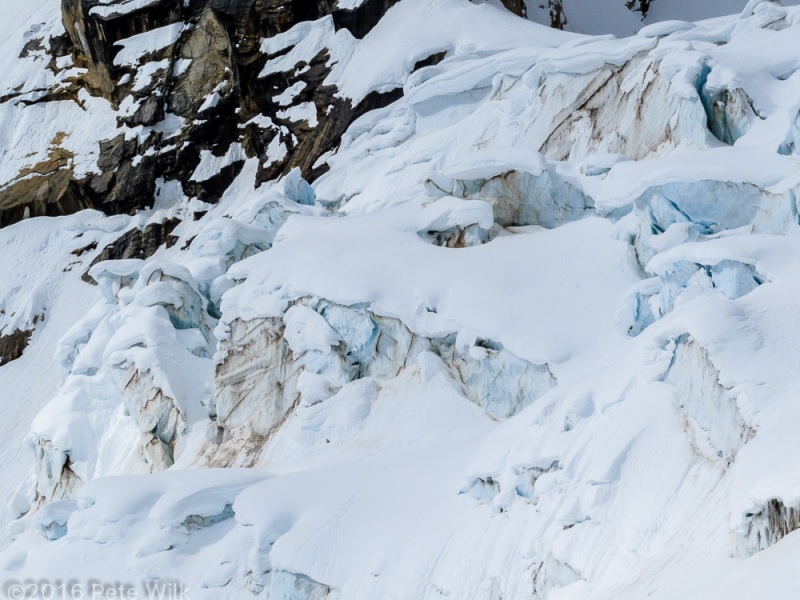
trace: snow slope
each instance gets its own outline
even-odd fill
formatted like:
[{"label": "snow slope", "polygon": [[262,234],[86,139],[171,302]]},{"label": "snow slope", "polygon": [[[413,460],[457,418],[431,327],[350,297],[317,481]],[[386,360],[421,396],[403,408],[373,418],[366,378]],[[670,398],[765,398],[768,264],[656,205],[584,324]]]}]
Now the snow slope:
[{"label": "snow slope", "polygon": [[[10,508],[13,495],[34,466],[34,457],[23,441],[27,433],[27,427],[20,427],[19,423],[29,423],[53,396],[61,383],[60,372],[52,356],[57,343],[71,325],[83,316],[87,306],[98,301],[97,291],[81,281],[80,276],[92,253],[77,256],[71,253],[95,242],[102,244],[112,241],[128,224],[128,218],[108,219],[98,214],[86,214],[50,220],[32,220],[0,231],[0,242],[6,268],[3,280],[3,295],[0,302],[3,308],[2,328],[34,330],[29,346],[21,358],[0,368],[0,380],[2,416],[0,420],[4,450],[1,457],[4,480],[2,504]],[[4,514],[5,523],[9,514]]]},{"label": "snow slope", "polygon": [[[27,219],[0,231],[7,262],[0,297],[10,324],[44,313],[22,358],[1,368],[4,491],[19,487],[10,505],[9,544],[0,554],[4,586],[31,579],[120,582],[141,591],[158,581],[179,580],[194,598],[430,599],[793,598],[799,594],[800,477],[797,465],[798,315],[800,148],[800,9],[750,1],[741,14],[693,24],[658,23],[625,40],[551,31],[488,5],[456,0],[403,0],[361,41],[322,18],[284,34],[295,45],[326,43],[341,53],[329,79],[351,100],[402,84],[403,97],[356,120],[326,162],[330,169],[310,186],[296,171],[257,187],[258,159],[250,158],[216,205],[189,199],[167,183],[155,208],[132,217],[83,212],[71,217]],[[99,251],[126,230],[181,217],[173,243],[145,259],[104,261],[90,268],[97,288],[79,279]],[[90,167],[96,142],[115,130],[110,107],[93,98],[79,123],[98,122],[73,152]],[[446,50],[440,63],[414,70],[416,60]],[[225,157],[209,155],[204,176],[222,168]],[[26,158],[10,144],[6,163]],[[19,422],[32,425],[23,447]],[[446,17],[452,28],[431,25]]]}]

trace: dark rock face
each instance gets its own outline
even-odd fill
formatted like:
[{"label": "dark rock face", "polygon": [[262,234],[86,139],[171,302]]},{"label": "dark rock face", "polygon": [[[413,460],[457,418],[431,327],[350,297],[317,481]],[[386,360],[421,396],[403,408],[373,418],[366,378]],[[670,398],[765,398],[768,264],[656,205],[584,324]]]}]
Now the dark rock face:
[{"label": "dark rock face", "polygon": [[[73,213],[92,206],[92,202],[86,195],[79,184],[74,181],[70,164],[74,155],[56,146],[51,151],[48,159],[23,171],[5,187],[0,187],[0,227],[9,225],[26,218],[40,216],[56,216]],[[59,143],[60,139],[54,139],[54,144]]]},{"label": "dark rock face", "polygon": [[[301,22],[329,18],[330,35],[345,28],[357,39],[366,36],[398,0],[365,0],[353,10],[339,9],[335,0],[62,0],[62,16],[67,35],[50,39],[51,69],[56,70],[55,57],[71,54],[74,64],[85,71],[39,101],[77,100],[81,89],[108,100],[118,111],[119,136],[100,143],[99,172],[78,180],[71,169],[70,157],[55,142],[52,159],[29,170],[0,188],[0,227],[33,216],[69,214],[88,207],[111,214],[130,213],[152,205],[160,182],[178,181],[186,195],[215,203],[242,169],[246,158],[259,158],[257,185],[299,168],[304,178],[313,181],[328,169],[319,158],[337,147],[344,132],[360,115],[393,102],[402,96],[402,89],[371,94],[356,104],[338,95],[337,88],[325,83],[334,63],[327,48],[276,69],[264,68],[289,53],[296,41],[266,52],[263,41],[288,31]],[[125,39],[160,29],[140,56],[118,60]],[[524,0],[502,0],[507,9],[524,16]],[[22,53],[41,52],[48,44],[42,40],[32,40]],[[441,61],[444,55],[436,55],[417,64],[418,68]]]},{"label": "dark rock face", "polygon": [[746,515],[746,525],[743,538],[740,542],[744,544],[739,551],[741,555],[748,556],[761,551],[775,544],[790,533],[800,529],[800,507],[786,504],[780,499],[770,499],[758,513]]},{"label": "dark rock face", "polygon": [[641,13],[643,19],[647,17],[650,8],[651,0],[628,0],[626,3],[626,7],[630,10]]},{"label": "dark rock face", "polygon": [[333,13],[334,24],[338,30],[343,28],[348,30],[358,39],[362,39],[379,21],[383,16],[398,0],[365,0],[360,6],[353,10],[338,10]]},{"label": "dark rock face", "polygon": [[549,0],[543,7],[548,9],[550,17],[550,26],[553,28],[563,30],[566,28],[568,21],[566,14],[565,14],[562,0]]},{"label": "dark rock face", "polygon": [[508,10],[521,17],[527,18],[527,8],[524,0],[502,0],[503,4]]},{"label": "dark rock face", "polygon": [[27,331],[18,330],[6,335],[0,332],[0,366],[7,364],[21,357],[30,340],[33,331]]},{"label": "dark rock face", "polygon": [[74,213],[92,206],[91,202],[85,195],[80,185],[72,180],[72,172],[67,169],[58,169],[42,173],[36,173],[29,177],[0,190],[0,227],[9,225],[30,217],[43,216],[57,216]]},{"label": "dark rock face", "polygon": [[94,92],[110,98],[115,93],[113,59],[117,50],[114,45],[117,41],[179,21],[183,18],[183,0],[154,0],[137,10],[127,10],[123,2],[104,4],[99,0],[62,0],[62,15],[65,28],[75,48],[76,64],[89,68],[89,74],[86,79],[86,86]]},{"label": "dark rock face", "polygon": [[143,229],[136,228],[127,232],[112,243],[106,246],[92,262],[82,277],[85,282],[94,283],[93,279],[88,275],[88,271],[96,264],[103,261],[135,258],[140,259],[146,259],[150,257],[165,243],[169,248],[176,240],[171,234],[179,223],[178,219],[169,219],[159,224],[154,222]]},{"label": "dark rock face", "polygon": [[196,28],[189,33],[177,51],[178,60],[190,61],[188,69],[174,80],[167,99],[171,112],[181,117],[196,118],[207,96],[217,90],[223,95],[230,95],[234,84],[233,77],[235,66],[233,60],[233,49],[227,30],[215,12],[208,8],[203,11]]},{"label": "dark rock face", "polygon": [[[63,0],[64,22],[79,60],[89,68],[86,88],[118,105],[130,96],[137,108],[119,118],[127,126],[156,126],[171,114],[186,120],[176,140],[154,132],[143,141],[126,140],[123,136],[103,143],[99,164],[102,174],[83,183],[85,202],[109,213],[130,212],[152,203],[158,178],[180,181],[186,194],[214,203],[240,171],[243,160],[236,160],[212,177],[196,182],[192,177],[205,150],[222,157],[236,144],[241,144],[247,157],[260,157],[258,184],[271,180],[299,166],[305,179],[312,180],[325,171],[325,166],[314,167],[319,157],[336,147],[346,128],[361,114],[397,99],[401,92],[371,95],[356,106],[337,95],[337,88],[323,84],[331,69],[331,59],[326,49],[287,70],[260,76],[270,57],[261,51],[261,40],[285,32],[298,23],[331,16],[335,29],[347,29],[356,37],[364,37],[397,0],[367,0],[354,10],[336,10],[334,0],[199,0],[189,3],[155,0],[136,11],[125,13],[123,3],[107,5],[98,13],[97,0]],[[154,82],[134,90],[132,84],[138,69],[113,64],[117,49],[114,43],[129,36],[182,21],[188,23],[176,43],[154,53],[149,62],[167,61],[169,66],[158,72]],[[283,115],[287,107],[312,104],[317,116],[314,123]],[[302,89],[287,106],[280,95],[300,85]],[[270,156],[270,145],[283,147],[279,157]],[[271,121],[271,127],[252,123],[261,117]]]}]

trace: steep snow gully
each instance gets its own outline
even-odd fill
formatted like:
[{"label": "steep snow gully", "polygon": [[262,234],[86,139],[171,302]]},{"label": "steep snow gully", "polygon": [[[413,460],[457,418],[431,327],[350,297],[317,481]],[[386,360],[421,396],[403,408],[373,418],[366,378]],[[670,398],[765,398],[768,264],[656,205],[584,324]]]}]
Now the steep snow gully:
[{"label": "steep snow gully", "polygon": [[[770,1],[706,3],[713,14],[691,12],[682,2],[608,3],[607,11],[571,3],[473,2],[466,0],[185,0],[14,0],[3,5],[8,34],[0,43],[0,490],[4,507],[0,578],[6,597],[152,597],[154,589],[173,597],[292,600],[431,600],[788,599],[800,597],[800,435],[800,310],[800,46],[800,9]],[[565,32],[542,26],[556,3],[568,18]],[[630,37],[584,35],[584,21]],[[617,13],[619,30],[602,24]]]}]

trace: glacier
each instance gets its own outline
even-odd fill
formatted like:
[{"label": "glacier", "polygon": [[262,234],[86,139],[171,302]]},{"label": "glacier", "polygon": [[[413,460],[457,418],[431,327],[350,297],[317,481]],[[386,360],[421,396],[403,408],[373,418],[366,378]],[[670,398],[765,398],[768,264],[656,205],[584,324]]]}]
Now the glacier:
[{"label": "glacier", "polygon": [[[677,20],[656,0],[644,22],[619,2],[621,37],[546,28],[530,2],[527,21],[511,11],[518,3],[425,0],[324,2],[267,35],[250,31],[256,17],[240,19],[238,3],[100,2],[72,22],[53,2],[13,2],[0,60],[0,248],[0,470],[4,478],[0,582],[55,581],[183,582],[191,598],[352,599],[790,599],[799,595],[800,522],[798,316],[800,152],[800,7],[756,0]],[[90,32],[134,14],[142,18],[108,50]],[[58,49],[72,34],[81,42],[69,52]]]}]

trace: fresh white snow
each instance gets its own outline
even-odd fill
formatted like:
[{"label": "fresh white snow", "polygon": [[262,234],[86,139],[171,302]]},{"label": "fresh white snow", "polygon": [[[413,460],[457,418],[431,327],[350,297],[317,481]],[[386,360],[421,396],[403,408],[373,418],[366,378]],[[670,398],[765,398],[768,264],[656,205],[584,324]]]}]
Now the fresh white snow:
[{"label": "fresh white snow", "polygon": [[[753,1],[741,13],[695,24],[656,21],[680,13],[688,20],[719,14],[707,5],[674,3],[675,14],[655,0],[647,27],[626,40],[553,31],[485,4],[454,0],[401,0],[362,41],[323,18],[263,41],[266,77],[331,48],[331,83],[355,103],[371,92],[403,87],[404,97],[355,121],[327,161],[331,169],[310,186],[295,172],[255,189],[256,164],[237,143],[222,157],[205,150],[192,180],[206,181],[234,162],[246,161],[236,181],[199,221],[181,194],[133,217],[85,213],[57,219],[32,219],[1,229],[0,328],[36,327],[24,357],[0,368],[0,460],[9,544],[0,553],[0,578],[122,581],[181,580],[194,598],[465,599],[788,599],[800,596],[800,533],[762,540],[759,517],[772,500],[800,508],[798,318],[800,146],[800,9]],[[0,181],[41,160],[59,131],[82,174],[96,167],[96,142],[116,135],[115,112],[102,100],[86,97],[84,107],[65,102],[0,107]],[[182,216],[177,243],[147,260],[106,261],[91,268],[97,288],[79,280],[98,251],[131,227]],[[702,97],[721,93],[750,100],[724,122],[737,137],[725,143],[712,134]],[[2,41],[3,91],[24,83],[22,94],[37,94],[41,59],[8,59]],[[13,32],[26,31],[36,10],[57,30],[57,11],[43,1],[12,12]],[[121,62],[170,42],[177,28],[125,44]],[[500,226],[507,197],[534,204],[515,215],[526,222]],[[300,104],[283,116],[315,126],[316,108]],[[436,238],[471,229],[470,244],[437,245]],[[278,406],[272,370],[286,368],[276,381],[297,396]],[[411,73],[417,61],[444,50],[443,62]],[[258,370],[252,395],[236,378],[255,366]]]}]

